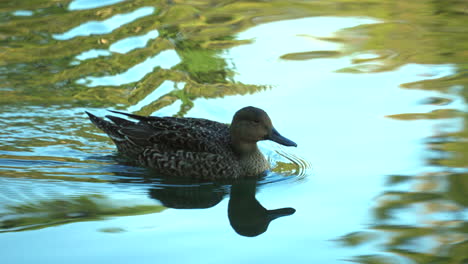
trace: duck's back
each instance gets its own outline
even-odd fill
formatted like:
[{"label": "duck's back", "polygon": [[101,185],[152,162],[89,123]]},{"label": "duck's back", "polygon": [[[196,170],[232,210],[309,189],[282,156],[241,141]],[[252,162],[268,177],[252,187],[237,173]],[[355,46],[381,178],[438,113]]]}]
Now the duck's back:
[{"label": "duck's back", "polygon": [[122,113],[139,121],[135,122],[113,116],[105,116],[113,122],[110,122],[88,113],[91,120],[94,124],[110,136],[116,145],[120,153],[144,166],[154,168],[162,174],[203,178],[237,178],[242,172],[237,159],[231,148],[229,130],[226,124],[204,119],[194,118],[159,117],[146,117]]}]

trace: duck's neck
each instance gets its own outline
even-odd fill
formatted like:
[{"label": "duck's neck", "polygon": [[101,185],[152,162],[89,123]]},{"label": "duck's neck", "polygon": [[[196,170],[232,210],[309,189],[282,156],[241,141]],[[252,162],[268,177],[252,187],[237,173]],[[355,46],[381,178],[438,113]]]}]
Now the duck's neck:
[{"label": "duck's neck", "polygon": [[245,142],[231,138],[231,141],[232,147],[234,151],[237,155],[241,157],[244,156],[249,156],[258,152],[260,152],[257,146],[256,142],[250,143],[252,142]]},{"label": "duck's neck", "polygon": [[253,176],[258,175],[265,171],[269,169],[269,164],[259,149],[256,143],[250,143],[236,142],[232,141],[232,148],[239,158],[239,160],[246,174],[249,174],[249,176]]}]

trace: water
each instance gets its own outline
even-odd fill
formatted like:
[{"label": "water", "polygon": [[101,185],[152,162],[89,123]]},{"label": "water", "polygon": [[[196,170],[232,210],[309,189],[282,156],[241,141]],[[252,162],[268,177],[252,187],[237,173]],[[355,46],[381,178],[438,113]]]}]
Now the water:
[{"label": "water", "polygon": [[[3,263],[80,263],[84,262],[143,263],[243,263],[343,263],[349,261],[361,263],[468,263],[467,236],[467,106],[467,5],[462,1],[433,2],[383,1],[373,2],[327,1],[214,2],[206,1],[82,1],[0,3],[0,123],[0,251]],[[109,108],[149,115],[199,117],[229,123],[235,111],[248,104],[267,110],[279,132],[298,143],[298,148],[286,148],[265,141],[259,145],[275,168],[259,181],[198,183],[157,178],[145,169],[128,165],[117,157],[112,143],[88,121],[84,110],[103,116]]]}]

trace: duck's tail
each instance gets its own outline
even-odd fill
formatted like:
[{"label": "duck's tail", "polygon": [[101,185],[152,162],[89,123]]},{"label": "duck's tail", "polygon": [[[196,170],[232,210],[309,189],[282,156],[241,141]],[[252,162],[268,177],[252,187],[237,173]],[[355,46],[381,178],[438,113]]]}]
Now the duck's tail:
[{"label": "duck's tail", "polygon": [[121,127],[119,126],[122,124],[128,122],[134,124],[133,122],[123,119],[117,117],[109,116],[105,116],[114,122],[110,122],[102,118],[96,116],[86,111],[85,111],[92,123],[97,127],[108,135],[115,141],[120,141],[124,139],[124,135],[119,131]]}]

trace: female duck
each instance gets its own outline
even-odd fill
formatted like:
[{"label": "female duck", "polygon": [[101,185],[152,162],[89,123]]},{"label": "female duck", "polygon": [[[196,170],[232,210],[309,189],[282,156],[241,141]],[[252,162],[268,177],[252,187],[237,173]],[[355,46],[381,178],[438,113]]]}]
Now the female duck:
[{"label": "female duck", "polygon": [[141,165],[152,168],[163,175],[172,176],[183,176],[202,179],[233,179],[245,176],[257,176],[269,168],[269,164],[257,147],[257,142],[261,140],[270,140],[286,146],[298,146],[294,142],[280,135],[274,128],[270,119],[264,110],[253,107],[246,107],[237,111],[230,126],[218,122],[197,118],[188,118],[141,116],[114,111],[111,112],[125,115],[140,122],[134,122],[114,116],[106,116],[111,122],[86,112],[93,123],[110,137],[116,145],[119,152]]}]

